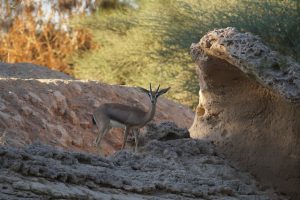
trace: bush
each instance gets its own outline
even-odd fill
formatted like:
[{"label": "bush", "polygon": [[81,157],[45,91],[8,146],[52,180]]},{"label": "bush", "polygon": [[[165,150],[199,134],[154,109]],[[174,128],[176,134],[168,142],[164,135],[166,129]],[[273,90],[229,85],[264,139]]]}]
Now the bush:
[{"label": "bush", "polygon": [[217,0],[213,1],[193,0],[160,0],[154,1],[140,0],[140,10],[132,10],[124,8],[112,11],[106,11],[102,10],[90,17],[75,20],[74,24],[90,29],[101,48],[90,54],[83,54],[73,57],[75,68],[74,74],[77,78],[96,79],[109,83],[148,86],[149,82],[171,86],[173,88],[167,96],[195,108],[198,98],[198,83],[193,63],[189,55],[189,48],[191,44],[197,42],[207,32],[215,28],[223,28],[229,26],[234,26],[243,31],[250,31],[261,36],[266,43],[286,54],[299,59],[300,43],[299,39],[300,23],[299,1],[292,0],[276,1],[278,0],[262,1],[232,0]]},{"label": "bush", "polygon": [[[91,49],[95,47],[93,42],[91,33],[86,29],[82,28],[76,28],[66,31],[55,27],[55,24],[51,23],[51,19],[47,22],[39,23],[33,16],[31,4],[29,4],[19,16],[12,16],[8,2],[6,7],[7,11],[7,22],[6,26],[7,31],[0,34],[0,60],[3,62],[13,63],[20,62],[28,62],[46,66],[50,68],[65,72],[71,74],[72,70],[69,64],[69,56],[78,51],[83,51]],[[15,2],[16,6],[20,5]],[[5,22],[0,20],[2,24]]]}]

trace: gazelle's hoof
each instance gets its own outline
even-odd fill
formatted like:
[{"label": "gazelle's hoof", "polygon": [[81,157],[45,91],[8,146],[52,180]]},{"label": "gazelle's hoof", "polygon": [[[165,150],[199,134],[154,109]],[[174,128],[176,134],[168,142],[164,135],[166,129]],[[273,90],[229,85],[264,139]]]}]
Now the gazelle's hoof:
[{"label": "gazelle's hoof", "polygon": [[96,141],[95,140],[92,144],[93,147],[97,147],[98,145]]}]

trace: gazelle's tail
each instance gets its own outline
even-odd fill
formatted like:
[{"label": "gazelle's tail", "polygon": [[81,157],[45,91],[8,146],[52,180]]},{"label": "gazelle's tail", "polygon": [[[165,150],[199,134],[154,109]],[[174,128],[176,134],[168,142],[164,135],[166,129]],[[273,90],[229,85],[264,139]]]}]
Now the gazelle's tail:
[{"label": "gazelle's tail", "polygon": [[94,116],[92,116],[92,120],[94,125],[96,125],[96,120],[95,122]]}]

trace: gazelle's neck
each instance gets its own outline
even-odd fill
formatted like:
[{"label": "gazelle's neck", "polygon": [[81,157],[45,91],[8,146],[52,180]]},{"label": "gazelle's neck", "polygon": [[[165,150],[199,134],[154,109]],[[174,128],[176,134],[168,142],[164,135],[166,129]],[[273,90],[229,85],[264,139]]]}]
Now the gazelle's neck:
[{"label": "gazelle's neck", "polygon": [[155,114],[156,108],[156,103],[152,104],[154,103],[151,103],[151,106],[148,111],[144,119],[145,123],[146,123],[152,120]]}]

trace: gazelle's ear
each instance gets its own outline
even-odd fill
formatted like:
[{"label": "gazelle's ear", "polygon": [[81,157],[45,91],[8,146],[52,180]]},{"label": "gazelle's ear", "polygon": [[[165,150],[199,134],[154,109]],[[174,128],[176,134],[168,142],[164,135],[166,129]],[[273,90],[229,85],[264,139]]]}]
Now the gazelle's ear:
[{"label": "gazelle's ear", "polygon": [[144,93],[147,93],[148,95],[149,92],[150,91],[146,89],[141,87],[137,87],[138,90]]},{"label": "gazelle's ear", "polygon": [[169,88],[162,89],[159,91],[157,96],[159,96],[167,92],[168,92],[171,87],[167,87]]}]

